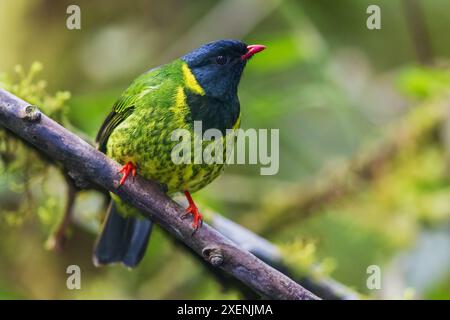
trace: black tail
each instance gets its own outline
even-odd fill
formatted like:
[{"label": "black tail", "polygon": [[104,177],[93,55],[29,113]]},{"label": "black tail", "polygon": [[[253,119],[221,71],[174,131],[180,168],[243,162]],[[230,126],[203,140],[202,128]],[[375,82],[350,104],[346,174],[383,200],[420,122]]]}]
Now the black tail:
[{"label": "black tail", "polygon": [[151,232],[153,223],[147,219],[142,219],[131,217],[123,217],[118,211],[115,203],[111,201],[102,231],[96,243],[93,256],[93,261],[96,266],[120,262],[129,268],[133,268],[140,262],[144,255]]}]

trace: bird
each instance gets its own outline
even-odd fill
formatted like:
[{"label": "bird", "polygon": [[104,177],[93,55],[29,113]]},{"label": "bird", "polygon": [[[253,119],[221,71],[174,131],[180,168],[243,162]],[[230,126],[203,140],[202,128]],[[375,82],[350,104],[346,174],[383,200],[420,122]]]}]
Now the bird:
[{"label": "bird", "polygon": [[[203,218],[191,195],[206,186],[221,174],[224,168],[225,163],[174,163],[170,154],[178,142],[171,139],[172,132],[181,128],[193,132],[194,121],[202,121],[202,132],[209,129],[216,129],[225,135],[234,133],[240,126],[241,118],[240,103],[238,97],[238,87],[244,68],[252,56],[266,48],[264,45],[248,45],[240,40],[224,39],[205,44],[171,62],[149,70],[136,78],[117,100],[98,131],[96,139],[100,151],[121,164],[119,187],[127,183],[132,183],[132,179],[136,174],[159,183],[169,196],[184,192],[189,204],[183,217],[192,216],[193,235],[202,224]],[[133,268],[141,261],[145,253],[153,225],[151,220],[141,215],[137,209],[124,202],[117,195],[110,193],[111,199],[103,225],[94,248],[93,261],[96,266],[120,263],[126,267]]]}]

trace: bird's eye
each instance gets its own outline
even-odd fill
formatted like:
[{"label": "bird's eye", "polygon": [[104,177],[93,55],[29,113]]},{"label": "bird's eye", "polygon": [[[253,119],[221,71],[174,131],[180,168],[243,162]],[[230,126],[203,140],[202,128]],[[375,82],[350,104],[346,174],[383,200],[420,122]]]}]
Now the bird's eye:
[{"label": "bird's eye", "polygon": [[220,55],[216,57],[216,63],[220,65],[223,65],[227,63],[227,57],[222,55]]}]

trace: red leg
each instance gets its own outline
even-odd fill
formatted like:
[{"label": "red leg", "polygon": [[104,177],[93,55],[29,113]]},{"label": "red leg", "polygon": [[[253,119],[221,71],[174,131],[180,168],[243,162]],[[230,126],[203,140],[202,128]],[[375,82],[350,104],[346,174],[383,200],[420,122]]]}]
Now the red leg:
[{"label": "red leg", "polygon": [[126,180],[130,173],[131,173],[133,177],[136,175],[136,167],[130,160],[128,163],[123,166],[119,172],[120,173],[122,174],[122,177],[119,183],[120,186],[124,184]]},{"label": "red leg", "polygon": [[198,228],[202,226],[203,222],[203,218],[193,200],[189,192],[190,191],[185,191],[184,193],[189,203],[189,207],[186,210],[186,214],[185,214],[181,217],[184,218],[192,213],[193,217],[193,222],[192,226],[194,229],[194,234],[198,229]]}]

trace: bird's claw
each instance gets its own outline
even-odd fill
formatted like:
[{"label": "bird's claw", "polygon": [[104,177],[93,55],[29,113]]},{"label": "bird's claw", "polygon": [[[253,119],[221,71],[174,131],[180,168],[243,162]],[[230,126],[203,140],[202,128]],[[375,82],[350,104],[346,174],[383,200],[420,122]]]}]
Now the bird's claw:
[{"label": "bird's claw", "polygon": [[193,235],[203,224],[203,217],[201,213],[200,213],[198,209],[195,205],[191,205],[186,209],[186,213],[180,218],[185,219],[187,216],[192,215],[193,217],[193,221],[192,226],[194,229]]},{"label": "bird's claw", "polygon": [[194,216],[193,217],[193,221],[192,226],[195,229],[192,233],[193,236],[199,228],[202,227],[203,223],[203,217],[199,210],[193,201],[190,195],[190,194],[185,192],[186,196],[187,197],[189,202],[189,206],[186,210],[185,214],[181,215],[181,219],[184,219],[190,215]]},{"label": "bird's claw", "polygon": [[123,166],[119,172],[120,173],[122,174],[121,181],[120,179],[119,186],[121,186],[123,185],[130,174],[131,172],[133,179],[136,175],[136,167],[130,160],[128,163]]}]

